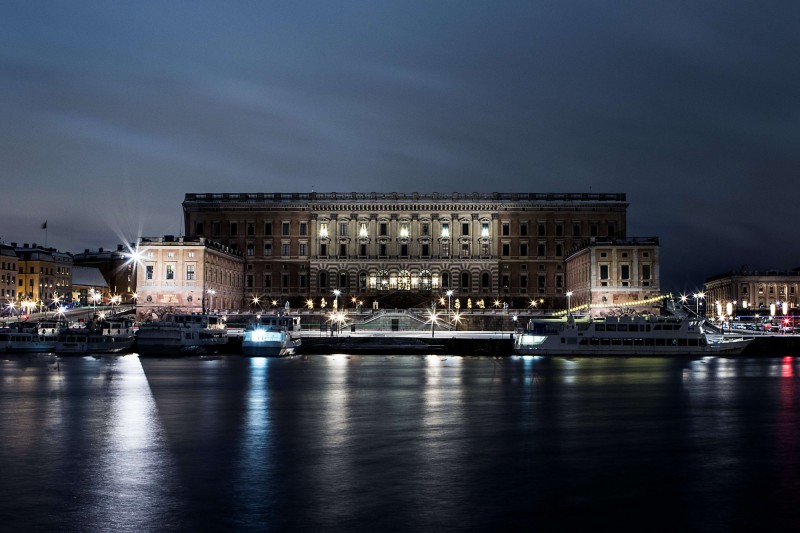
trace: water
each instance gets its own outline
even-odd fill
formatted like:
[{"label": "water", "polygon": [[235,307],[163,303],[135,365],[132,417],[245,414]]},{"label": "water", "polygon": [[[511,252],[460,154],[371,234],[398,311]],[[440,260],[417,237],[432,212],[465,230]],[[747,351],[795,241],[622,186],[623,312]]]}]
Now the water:
[{"label": "water", "polygon": [[750,359],[614,358],[595,359],[324,356],[284,359],[228,357],[212,358],[143,359],[128,355],[58,359],[48,356],[22,356],[0,360],[0,526],[5,531],[209,531],[213,530],[412,531],[619,529],[714,531],[799,528],[800,483],[800,361],[792,358]]}]

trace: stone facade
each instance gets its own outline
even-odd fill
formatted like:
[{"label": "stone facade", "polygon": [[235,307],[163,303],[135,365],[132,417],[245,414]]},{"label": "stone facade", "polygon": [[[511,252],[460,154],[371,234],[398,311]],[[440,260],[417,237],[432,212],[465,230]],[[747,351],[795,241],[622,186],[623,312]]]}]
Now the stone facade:
[{"label": "stone facade", "polygon": [[566,283],[571,292],[570,307],[595,316],[633,311],[638,312],[651,312],[661,304],[660,291],[659,243],[657,238],[634,238],[626,240],[592,238],[588,243],[576,248],[566,260]]},{"label": "stone facade", "polygon": [[789,309],[797,307],[800,290],[800,268],[787,271],[751,271],[746,266],[736,272],[729,272],[717,275],[707,279],[704,285],[704,291],[707,304],[707,313],[711,315],[726,314],[729,302],[738,317],[757,313],[763,316],[769,314],[770,306],[774,304],[778,314],[782,314],[783,303],[786,303]]},{"label": "stone facade", "polygon": [[137,295],[136,299],[137,317],[160,315],[169,310],[184,313],[199,313],[208,311],[231,312],[241,311],[245,305],[243,285],[244,260],[241,253],[226,246],[203,238],[177,238],[166,236],[157,238],[141,238],[137,244]]},{"label": "stone facade", "polygon": [[344,297],[416,306],[450,289],[461,299],[498,298],[524,307],[531,298],[544,300],[547,306],[563,305],[566,296],[565,261],[569,250],[593,237],[625,239],[627,202],[624,194],[454,193],[273,193],[232,194],[187,194],[183,203],[186,234],[220,242],[244,254],[245,295],[293,300],[296,307],[305,299],[330,298],[331,291],[338,288]]},{"label": "stone facade", "polygon": [[9,304],[16,301],[17,291],[18,261],[14,247],[6,244],[0,243],[0,314],[9,311]]}]

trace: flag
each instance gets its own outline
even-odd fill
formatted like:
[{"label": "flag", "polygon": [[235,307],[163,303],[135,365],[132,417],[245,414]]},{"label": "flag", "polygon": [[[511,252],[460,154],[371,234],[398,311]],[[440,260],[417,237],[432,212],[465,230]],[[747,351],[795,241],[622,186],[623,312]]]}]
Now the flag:
[{"label": "flag", "polygon": [[43,224],[42,222],[41,229],[47,229],[47,219]]}]

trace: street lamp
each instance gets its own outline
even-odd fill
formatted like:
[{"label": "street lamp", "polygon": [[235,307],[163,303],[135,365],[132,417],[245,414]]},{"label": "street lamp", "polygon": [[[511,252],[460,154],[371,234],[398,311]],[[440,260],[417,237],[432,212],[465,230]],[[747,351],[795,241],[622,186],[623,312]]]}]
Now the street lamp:
[{"label": "street lamp", "polygon": [[568,291],[566,294],[567,300],[567,315],[571,315],[571,301],[572,291]]},{"label": "street lamp", "polygon": [[210,288],[206,291],[209,295],[209,312],[210,314],[212,310],[213,312],[213,298],[216,293],[215,289],[211,288]]},{"label": "street lamp", "polygon": [[450,317],[451,307],[451,300],[454,293],[454,291],[453,290],[449,290],[445,292],[448,299],[448,311],[447,309],[448,314],[448,318]]},{"label": "street lamp", "polygon": [[334,289],[332,292],[335,298],[334,300],[333,307],[334,309],[338,309],[338,298],[342,292],[338,289]]},{"label": "street lamp", "polygon": [[696,316],[700,317],[699,316],[699,310],[700,300],[705,298],[705,294],[703,292],[699,292],[694,294],[694,295],[696,302]]}]

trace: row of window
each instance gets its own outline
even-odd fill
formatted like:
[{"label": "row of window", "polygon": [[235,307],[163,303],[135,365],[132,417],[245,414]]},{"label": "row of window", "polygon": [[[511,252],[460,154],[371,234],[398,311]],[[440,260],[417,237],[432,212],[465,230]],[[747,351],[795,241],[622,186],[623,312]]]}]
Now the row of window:
[{"label": "row of window", "polygon": [[[329,222],[320,222],[318,235],[322,238],[330,237]],[[558,221],[553,227],[553,234],[558,237],[566,235],[565,224]],[[228,223],[228,236],[239,236],[239,222],[232,221]],[[378,224],[378,236],[389,236],[389,222],[381,221]],[[245,224],[244,236],[256,236],[256,225],[253,221]],[[407,239],[410,235],[408,222],[400,222],[399,237]],[[280,235],[285,236],[291,235],[291,222],[285,221],[280,223]],[[450,238],[450,222],[442,222],[439,236],[443,238]],[[581,222],[573,222],[572,227],[572,236],[580,237],[584,234]],[[338,227],[338,236],[347,236],[349,231],[349,222],[339,222]],[[221,236],[221,223],[217,221],[212,221],[211,228],[211,236]],[[490,237],[490,222],[481,222],[480,237]],[[472,222],[461,222],[461,236],[467,236],[471,234]],[[429,222],[420,222],[420,236],[429,236],[431,227]],[[511,222],[501,222],[501,236],[511,236]],[[589,224],[589,236],[599,236],[600,223],[593,222]],[[537,224],[537,236],[548,236],[547,223],[541,222]],[[523,236],[529,236],[528,222],[520,222],[518,228],[518,235]],[[617,226],[615,222],[608,222],[606,226],[607,236],[616,236]],[[273,236],[273,221],[264,222],[263,235],[268,236]],[[367,222],[360,222],[358,233],[358,237],[368,237]],[[298,231],[300,236],[308,236],[308,222],[299,222]],[[205,223],[201,221],[195,223],[195,235],[205,235]]]},{"label": "row of window", "polygon": [[[388,256],[390,248],[387,243],[379,243],[373,249],[380,256]],[[451,247],[449,242],[443,242],[439,244],[440,256],[448,258],[451,254]],[[309,249],[307,243],[297,243],[297,257],[307,257]],[[419,245],[420,257],[431,257],[431,244],[424,243]],[[465,257],[471,257],[471,243],[460,243],[460,256]],[[280,248],[282,257],[291,257],[291,243],[281,243]],[[539,243],[536,248],[536,257],[547,257],[547,247],[545,243]],[[511,257],[511,243],[502,243],[501,248],[501,257]],[[256,256],[255,243],[247,242],[245,252],[246,256],[251,257]],[[491,257],[491,245],[485,242],[480,248],[480,254],[484,257]],[[408,257],[410,249],[409,244],[399,244],[398,256]],[[358,257],[368,257],[370,249],[367,244],[359,244]],[[520,243],[519,248],[519,257],[529,257],[529,247],[527,243]],[[273,257],[273,243],[264,243],[263,257]],[[349,254],[348,244],[339,244],[338,256],[346,258]],[[323,257],[329,256],[329,245],[322,242],[319,246],[319,255]],[[563,243],[556,243],[555,248],[555,257],[563,257],[565,249]]]}]

